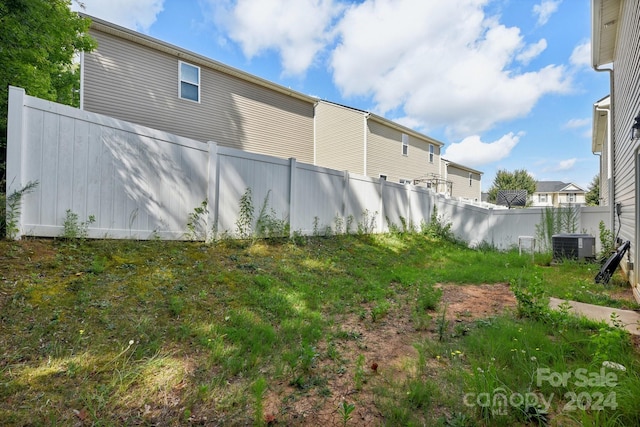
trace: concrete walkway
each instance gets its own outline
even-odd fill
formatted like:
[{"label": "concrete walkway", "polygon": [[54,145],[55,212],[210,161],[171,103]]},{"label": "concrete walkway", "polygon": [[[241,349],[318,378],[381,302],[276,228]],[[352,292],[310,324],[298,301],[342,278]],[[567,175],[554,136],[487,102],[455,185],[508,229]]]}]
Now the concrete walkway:
[{"label": "concrete walkway", "polygon": [[571,312],[587,317],[587,318],[599,321],[605,321],[609,324],[611,324],[611,314],[616,313],[618,319],[632,335],[640,335],[640,313],[632,310],[624,310],[600,306],[572,301],[568,301],[551,297],[549,305],[551,309],[557,309],[559,305],[566,301],[571,305]]}]

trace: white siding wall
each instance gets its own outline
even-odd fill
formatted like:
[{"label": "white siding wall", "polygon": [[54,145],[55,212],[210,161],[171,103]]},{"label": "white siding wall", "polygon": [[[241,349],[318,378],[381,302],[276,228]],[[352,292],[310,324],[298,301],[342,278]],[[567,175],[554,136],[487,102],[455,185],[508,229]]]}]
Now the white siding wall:
[{"label": "white siding wall", "polygon": [[[635,260],[637,266],[640,260],[637,248],[639,224],[636,212],[638,208],[638,178],[639,149],[640,140],[631,141],[629,137],[633,120],[640,112],[640,48],[640,3],[635,0],[626,0],[621,3],[617,45],[615,51],[613,81],[614,92],[612,97],[613,111],[614,169],[613,173],[615,189],[614,194],[615,202],[622,204],[620,239],[632,241],[630,249],[630,260]],[[637,285],[638,279],[635,273],[626,262],[622,262],[621,266],[629,275],[629,279],[633,286]],[[640,292],[636,286],[636,299],[640,300]]]}]

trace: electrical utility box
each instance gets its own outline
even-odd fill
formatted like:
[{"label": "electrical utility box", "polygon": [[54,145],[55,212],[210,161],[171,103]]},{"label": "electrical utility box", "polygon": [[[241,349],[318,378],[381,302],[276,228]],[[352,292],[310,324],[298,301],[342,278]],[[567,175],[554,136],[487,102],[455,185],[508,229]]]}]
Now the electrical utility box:
[{"label": "electrical utility box", "polygon": [[553,259],[575,259],[579,260],[588,259],[594,259],[596,255],[595,244],[595,237],[588,234],[565,233],[567,234],[557,234],[552,236]]}]

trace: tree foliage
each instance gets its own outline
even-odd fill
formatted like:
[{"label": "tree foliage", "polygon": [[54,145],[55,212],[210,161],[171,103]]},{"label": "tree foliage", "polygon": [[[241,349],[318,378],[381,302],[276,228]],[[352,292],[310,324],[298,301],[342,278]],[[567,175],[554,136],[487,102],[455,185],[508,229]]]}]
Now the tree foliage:
[{"label": "tree foliage", "polygon": [[494,203],[497,201],[498,190],[526,190],[529,197],[536,191],[536,180],[524,169],[519,169],[512,172],[502,169],[497,171],[496,176],[488,192],[488,198],[489,202]]},{"label": "tree foliage", "polygon": [[81,51],[90,51],[96,47],[95,41],[88,35],[90,20],[82,17],[70,10],[71,0],[0,0],[0,172],[0,192],[4,193],[6,174],[6,140],[8,105],[8,85],[22,87],[29,95],[70,105],[79,105],[79,70],[74,65],[74,56]]},{"label": "tree foliage", "polygon": [[595,175],[590,184],[587,192],[585,196],[586,204],[592,206],[596,206],[600,204],[600,175]]}]

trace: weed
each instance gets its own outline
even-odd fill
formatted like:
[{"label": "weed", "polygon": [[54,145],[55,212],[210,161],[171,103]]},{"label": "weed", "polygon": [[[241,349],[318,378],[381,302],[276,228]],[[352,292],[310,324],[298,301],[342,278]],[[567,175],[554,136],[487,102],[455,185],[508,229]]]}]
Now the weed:
[{"label": "weed", "polygon": [[390,307],[390,305],[388,301],[381,301],[379,302],[378,302],[372,307],[371,312],[371,316],[372,322],[375,322],[388,314]]},{"label": "weed", "polygon": [[[15,239],[19,230],[17,226],[21,210],[21,206],[22,198],[26,195],[33,192],[39,184],[38,181],[29,181],[22,189],[13,191],[10,195],[6,197],[6,204],[4,203],[0,207],[0,235],[5,235],[9,239]],[[5,208],[6,210],[6,220],[5,217]],[[4,202],[2,199],[0,202]]]},{"label": "weed", "polygon": [[376,219],[378,212],[376,211],[372,213],[366,208],[362,213],[361,217],[361,221],[358,222],[357,227],[357,233],[360,235],[367,234],[371,234],[376,228]]},{"label": "weed", "polygon": [[268,387],[268,384],[266,380],[262,375],[251,385],[251,390],[253,397],[255,401],[254,414],[254,425],[264,425],[263,412],[263,402],[264,394]]},{"label": "weed", "polygon": [[365,358],[362,354],[357,357],[354,375],[354,389],[360,391],[365,381],[365,373],[364,366]]},{"label": "weed", "polygon": [[89,226],[95,222],[96,220],[94,215],[90,215],[86,221],[79,222],[79,218],[77,214],[69,209],[67,209],[65,218],[63,224],[63,228],[62,237],[65,239],[78,239],[83,240],[88,237],[88,230]]},{"label": "weed", "polygon": [[338,412],[341,418],[341,419],[343,426],[346,426],[347,424],[351,419],[351,415],[352,413],[355,409],[355,404],[348,404],[344,399],[338,406]]},{"label": "weed", "polygon": [[254,208],[251,188],[247,187],[244,194],[240,197],[240,206],[239,215],[236,221],[236,225],[238,234],[241,239],[247,239],[251,237],[254,218]]},{"label": "weed", "polygon": [[543,288],[541,279],[535,275],[531,280],[522,278],[516,283],[512,285],[514,294],[516,298],[518,313],[521,317],[525,317],[539,320],[548,318],[549,309],[548,306],[548,298]]},{"label": "weed", "polygon": [[437,324],[438,340],[441,342],[445,340],[445,337],[448,330],[449,322],[446,318],[447,305],[445,304],[442,309],[441,313],[437,320]]},{"label": "weed", "polygon": [[419,283],[417,287],[416,307],[418,311],[422,311],[435,310],[438,306],[442,297],[443,293],[442,289],[434,287],[432,284],[425,284]]},{"label": "weed", "polygon": [[287,220],[283,219],[278,219],[275,211],[273,208],[269,209],[269,196],[272,190],[269,190],[266,195],[256,221],[256,236],[259,238],[269,238],[284,237],[289,235],[289,224]]},{"label": "weed", "polygon": [[457,241],[455,235],[451,229],[452,223],[446,221],[444,217],[438,215],[437,207],[434,205],[430,220],[428,223],[421,222],[421,233],[433,239],[438,239],[454,243]]},{"label": "weed", "polygon": [[615,250],[615,239],[612,231],[606,228],[604,221],[599,221],[599,237],[601,245],[601,251],[599,255],[599,259],[604,260],[608,258]]},{"label": "weed", "polygon": [[190,240],[202,240],[206,242],[208,241],[210,237],[207,231],[207,219],[209,212],[207,198],[201,202],[201,205],[197,207],[188,215],[187,230],[186,237]]}]

